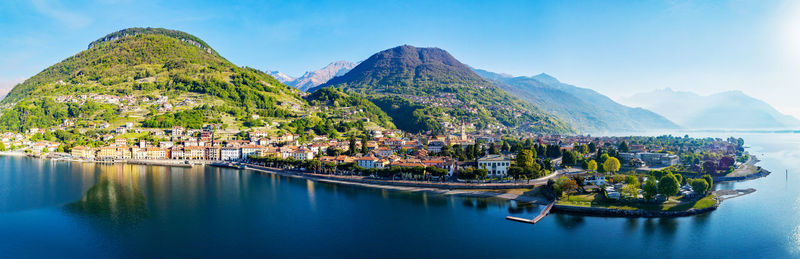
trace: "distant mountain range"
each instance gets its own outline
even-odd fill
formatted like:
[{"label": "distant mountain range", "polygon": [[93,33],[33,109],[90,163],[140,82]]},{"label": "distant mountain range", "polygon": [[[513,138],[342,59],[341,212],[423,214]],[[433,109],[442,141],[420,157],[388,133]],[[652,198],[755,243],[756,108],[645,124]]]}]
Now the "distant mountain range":
[{"label": "distant mountain range", "polygon": [[349,93],[363,95],[392,117],[397,127],[411,132],[436,131],[447,125],[469,122],[481,128],[503,126],[515,128],[523,128],[539,132],[575,132],[571,128],[556,118],[533,105],[511,95],[479,75],[445,51],[438,48],[420,48],[404,45],[376,53],[342,76],[335,77],[325,83],[308,91],[329,87],[339,88]]},{"label": "distant mountain range", "polygon": [[295,80],[295,78],[285,74],[278,71],[273,71],[269,70],[265,72],[280,82],[285,84],[290,81]]},{"label": "distant mountain range", "polygon": [[620,102],[633,106],[647,108],[664,116],[686,128],[695,129],[769,129],[795,127],[800,126],[800,121],[791,116],[780,113],[767,103],[749,96],[739,91],[730,91],[704,96],[690,92],[674,91],[670,89],[662,89],[649,92],[641,93],[620,100]]},{"label": "distant mountain range", "polygon": [[321,85],[334,77],[344,75],[358,64],[348,61],[335,61],[320,69],[313,71],[309,71],[297,78],[294,78],[277,71],[269,71],[268,73],[286,85],[292,86],[303,91],[307,91],[312,88]]},{"label": "distant mountain range", "polygon": [[531,77],[521,76],[515,77],[510,75],[495,73],[479,69],[473,69],[480,75],[494,82],[504,90],[516,96],[532,103],[550,113],[555,115],[575,128],[581,131],[591,133],[650,130],[657,129],[674,129],[680,126],[653,112],[640,108],[632,108],[618,103],[607,97],[593,90],[566,84],[547,74],[541,74]]}]

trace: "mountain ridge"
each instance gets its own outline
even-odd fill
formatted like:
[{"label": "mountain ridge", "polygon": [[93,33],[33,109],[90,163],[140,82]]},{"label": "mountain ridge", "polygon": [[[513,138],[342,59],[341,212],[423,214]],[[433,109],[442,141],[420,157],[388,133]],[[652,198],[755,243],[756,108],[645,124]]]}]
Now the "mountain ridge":
[{"label": "mountain ridge", "polygon": [[[409,45],[403,45],[375,53],[344,75],[333,78],[326,83],[309,90],[310,92],[327,87],[336,87],[349,92],[366,96],[394,118],[398,127],[413,132],[424,130],[438,131],[442,128],[467,121],[477,124],[477,128],[504,127],[522,127],[532,131],[547,132],[572,132],[571,128],[534,106],[508,94],[474,72],[447,52],[438,48],[419,48]],[[403,121],[411,124],[404,125]]]},{"label": "mountain ridge", "polygon": [[[652,110],[668,118],[685,127],[695,129],[762,129],[795,127],[800,126],[800,121],[792,116],[781,113],[767,103],[752,97],[739,90],[733,90],[707,95],[701,95],[687,91],[676,91],[668,88],[635,94],[619,100],[633,106],[638,106]],[[683,107],[675,110],[674,107]]]},{"label": "mountain ridge", "polygon": [[348,72],[358,64],[355,63],[341,60],[330,63],[321,69],[312,71],[308,71],[301,76],[292,80],[286,82],[286,84],[299,89],[303,91],[307,91],[311,89],[327,82],[334,77],[343,75]]},{"label": "mountain ridge", "polygon": [[557,115],[573,127],[586,132],[602,132],[637,131],[656,129],[671,129],[678,128],[678,126],[662,116],[645,109],[628,107],[618,103],[608,97],[588,88],[583,88],[563,83],[554,77],[545,73],[532,76],[513,76],[505,74],[500,74],[480,69],[473,69],[480,75],[492,81],[508,92],[537,105],[549,113]]}]

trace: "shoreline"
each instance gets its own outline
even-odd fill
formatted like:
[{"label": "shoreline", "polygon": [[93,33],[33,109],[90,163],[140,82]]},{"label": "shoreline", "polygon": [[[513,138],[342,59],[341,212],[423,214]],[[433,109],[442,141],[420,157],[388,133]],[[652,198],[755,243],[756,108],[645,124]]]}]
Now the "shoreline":
[{"label": "shoreline", "polygon": [[[379,189],[400,191],[421,192],[444,195],[449,195],[459,197],[492,198],[507,200],[511,200],[533,204],[542,205],[549,203],[550,201],[542,197],[538,197],[516,194],[507,192],[503,193],[497,192],[492,190],[524,189],[527,187],[493,189],[489,188],[481,188],[487,186],[460,186],[463,188],[452,188],[448,189],[432,186],[410,186],[364,182],[356,181],[349,179],[335,179],[323,177],[319,175],[311,175],[303,173],[299,174],[291,172],[298,172],[300,171],[274,168],[259,168],[246,165],[243,169],[265,174],[272,174],[300,179],[304,179],[318,182]],[[532,183],[528,188],[533,189],[540,187]]]},{"label": "shoreline", "polygon": [[[221,164],[208,161],[204,161],[200,163],[186,163],[186,160],[128,161],[94,161],[67,159],[62,160],[54,159],[56,161],[61,161],[87,163],[99,163],[143,165],[189,168],[196,165],[203,166],[221,167],[255,172],[261,174],[271,174],[318,182],[386,190],[417,192],[459,197],[496,199],[520,202],[539,205],[545,205],[553,201],[543,197],[526,195],[522,193],[513,193],[514,190],[527,189],[533,191],[543,186],[542,181],[546,184],[547,180],[557,177],[562,174],[557,172],[544,177],[535,179],[531,183],[519,184],[473,184],[414,182],[387,182],[379,180],[359,179],[351,179],[329,175],[311,174],[296,170],[255,166],[246,164],[232,163]],[[623,210],[606,208],[565,205],[554,205],[553,212],[558,213],[599,217],[644,218],[669,218],[693,216],[714,211],[720,206],[722,201],[730,198],[717,197],[713,206],[701,209],[690,209],[682,211]],[[743,179],[719,181],[742,181],[755,179],[769,175],[769,171],[761,169],[758,173],[741,177],[735,177]],[[10,156],[23,156],[42,159],[50,159],[43,157],[31,157],[21,152]],[[0,152],[0,156],[8,155]]]}]

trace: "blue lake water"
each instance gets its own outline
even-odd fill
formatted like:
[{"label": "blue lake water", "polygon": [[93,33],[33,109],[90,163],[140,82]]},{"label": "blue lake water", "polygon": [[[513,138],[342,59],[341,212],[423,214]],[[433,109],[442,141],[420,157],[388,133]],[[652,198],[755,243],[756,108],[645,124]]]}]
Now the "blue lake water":
[{"label": "blue lake water", "polygon": [[768,177],[746,182],[719,184],[716,188],[756,188],[758,192],[724,202],[718,210],[710,214],[676,219],[635,219],[586,217],[552,214],[535,225],[506,221],[504,216],[534,217],[540,207],[520,206],[513,202],[487,199],[464,198],[336,185],[245,171],[206,167],[182,168],[130,165],[102,165],[47,161],[18,157],[0,157],[0,257],[331,257],[426,257],[441,256],[474,258],[497,257],[637,257],[670,258],[684,257],[773,258],[800,257],[800,154],[800,134],[741,134],[752,152],[763,160],[759,165],[773,171]]}]

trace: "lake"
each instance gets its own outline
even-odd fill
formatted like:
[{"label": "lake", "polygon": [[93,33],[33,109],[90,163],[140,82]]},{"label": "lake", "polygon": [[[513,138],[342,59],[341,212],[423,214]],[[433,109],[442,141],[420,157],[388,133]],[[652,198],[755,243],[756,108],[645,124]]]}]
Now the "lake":
[{"label": "lake", "polygon": [[0,241],[0,257],[355,257],[428,257],[441,256],[474,258],[497,257],[637,257],[670,258],[684,257],[773,258],[800,257],[800,134],[736,134],[744,138],[749,151],[763,160],[759,165],[773,172],[767,177],[745,182],[717,184],[716,189],[756,188],[756,193],[725,201],[717,211],[699,216],[671,219],[636,219],[588,217],[552,214],[534,226],[505,220],[508,215],[533,218],[541,208],[500,200],[456,197],[328,184],[255,172],[208,167],[180,168],[133,165],[106,165],[59,162],[18,157],[0,157]]}]

